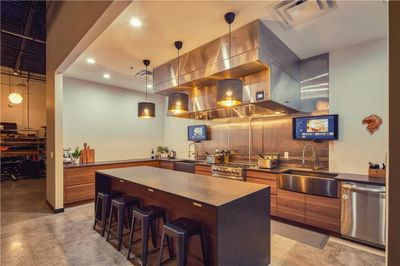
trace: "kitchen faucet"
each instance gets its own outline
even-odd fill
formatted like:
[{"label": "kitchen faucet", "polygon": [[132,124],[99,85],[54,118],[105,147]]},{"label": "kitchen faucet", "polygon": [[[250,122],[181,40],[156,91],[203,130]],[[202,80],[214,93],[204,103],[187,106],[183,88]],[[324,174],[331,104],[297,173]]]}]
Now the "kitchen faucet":
[{"label": "kitchen faucet", "polygon": [[[197,162],[198,158],[198,152],[196,142],[193,142],[189,144],[188,151],[188,157],[190,158],[193,153],[194,156],[194,160],[196,160]],[[194,150],[191,154],[191,146],[194,145]]]},{"label": "kitchen faucet", "polygon": [[312,153],[313,167],[312,169],[315,170],[319,169],[318,168],[316,164],[316,160],[317,160],[316,156],[315,149],[314,145],[310,144],[306,144],[303,149],[302,156],[302,166],[304,169],[305,165],[305,161],[306,161],[305,157],[305,153],[308,148],[311,148]]}]

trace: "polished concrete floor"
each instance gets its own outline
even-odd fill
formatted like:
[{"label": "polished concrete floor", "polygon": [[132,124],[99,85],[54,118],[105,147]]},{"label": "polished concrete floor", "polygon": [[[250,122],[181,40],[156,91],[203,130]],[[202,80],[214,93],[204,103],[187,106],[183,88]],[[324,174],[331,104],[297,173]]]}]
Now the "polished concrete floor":
[{"label": "polished concrete floor", "polygon": [[[22,180],[15,182],[7,181],[1,183],[1,265],[133,265],[140,265],[139,260],[135,259],[127,262],[126,257],[127,251],[125,247],[120,253],[115,248],[115,243],[112,245],[105,241],[96,231],[92,230],[93,214],[93,204],[89,204],[68,208],[61,214],[51,214],[44,203],[45,187],[45,180]],[[331,237],[322,250],[273,233],[271,243],[271,265],[291,266],[296,265],[351,265],[370,266],[384,265],[384,255],[382,251],[377,250],[336,238]],[[150,265],[156,265],[157,252],[150,256]],[[141,252],[135,248],[134,253]],[[174,265],[173,261],[168,265]]]}]

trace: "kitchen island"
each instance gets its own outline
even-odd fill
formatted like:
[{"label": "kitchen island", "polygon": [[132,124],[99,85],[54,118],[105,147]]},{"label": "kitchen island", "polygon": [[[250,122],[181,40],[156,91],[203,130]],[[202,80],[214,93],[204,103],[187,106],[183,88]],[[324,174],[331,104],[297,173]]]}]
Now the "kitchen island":
[{"label": "kitchen island", "polygon": [[[141,199],[143,205],[156,205],[165,209],[170,220],[181,217],[186,217],[197,220],[203,224],[206,235],[206,242],[210,265],[268,265],[270,261],[270,213],[269,206],[270,186],[242,182],[157,168],[144,166],[121,168],[96,171],[96,192],[109,192],[113,189],[122,191],[127,194],[135,196]],[[188,265],[203,265],[199,240],[195,237],[190,241]]]}]

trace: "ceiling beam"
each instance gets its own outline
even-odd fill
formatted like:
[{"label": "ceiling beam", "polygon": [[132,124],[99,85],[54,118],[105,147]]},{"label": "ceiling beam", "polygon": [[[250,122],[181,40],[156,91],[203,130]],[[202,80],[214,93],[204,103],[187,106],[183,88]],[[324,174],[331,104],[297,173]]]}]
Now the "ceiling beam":
[{"label": "ceiling beam", "polygon": [[24,35],[9,31],[1,29],[1,32],[6,34],[22,38],[32,41],[43,44],[46,44],[46,42],[42,40],[38,39],[28,36]]},{"label": "ceiling beam", "polygon": [[[30,31],[32,26],[35,9],[37,3],[36,1],[32,1],[27,12],[26,18],[25,21],[23,35],[26,36],[28,35]],[[14,71],[18,71],[19,70],[21,65],[21,61],[26,45],[26,40],[25,38],[21,38],[21,40],[19,44],[18,53],[15,64]]]}]

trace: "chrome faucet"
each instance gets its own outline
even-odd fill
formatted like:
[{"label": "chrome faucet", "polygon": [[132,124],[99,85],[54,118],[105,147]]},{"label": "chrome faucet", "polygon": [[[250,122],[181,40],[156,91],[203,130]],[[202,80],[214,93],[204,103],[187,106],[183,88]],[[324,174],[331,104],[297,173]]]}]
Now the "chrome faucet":
[{"label": "chrome faucet", "polygon": [[302,166],[304,169],[305,165],[305,160],[306,162],[305,156],[305,152],[306,152],[308,148],[311,148],[312,153],[313,167],[312,169],[315,170],[319,169],[318,168],[316,163],[317,159],[314,145],[310,144],[306,144],[303,149],[302,156]]},{"label": "chrome faucet", "polygon": [[[198,152],[196,142],[193,142],[189,144],[188,151],[188,156],[190,159],[191,155],[194,155],[194,160],[198,161],[196,160],[198,160]],[[194,145],[194,149],[192,153],[191,151],[191,146]]]}]

